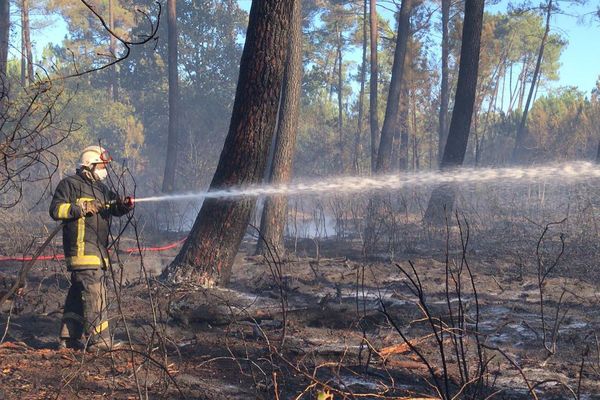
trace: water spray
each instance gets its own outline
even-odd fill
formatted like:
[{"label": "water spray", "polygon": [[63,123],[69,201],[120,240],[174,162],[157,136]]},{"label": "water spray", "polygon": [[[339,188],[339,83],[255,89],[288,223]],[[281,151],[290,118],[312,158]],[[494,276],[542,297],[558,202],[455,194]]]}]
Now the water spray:
[{"label": "water spray", "polygon": [[589,162],[571,162],[558,164],[529,167],[487,168],[461,168],[444,171],[430,171],[401,173],[366,177],[342,176],[310,181],[300,181],[286,184],[237,186],[224,189],[201,192],[192,192],[140,198],[130,198],[131,204],[136,203],[201,199],[231,199],[248,197],[271,196],[283,195],[288,196],[329,193],[344,194],[397,190],[409,187],[448,184],[462,185],[467,184],[481,184],[494,182],[511,183],[533,183],[550,179],[560,183],[574,183],[596,178],[600,178],[600,166]]}]

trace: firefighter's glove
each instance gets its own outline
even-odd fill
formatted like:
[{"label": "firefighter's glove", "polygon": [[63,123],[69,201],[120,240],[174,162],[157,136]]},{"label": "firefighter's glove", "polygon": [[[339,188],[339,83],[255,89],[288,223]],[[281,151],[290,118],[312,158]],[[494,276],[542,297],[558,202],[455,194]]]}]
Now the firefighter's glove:
[{"label": "firefighter's glove", "polygon": [[103,209],[103,205],[101,201],[94,199],[96,200],[90,200],[82,201],[78,204],[82,211],[82,215],[89,217],[98,213]]}]

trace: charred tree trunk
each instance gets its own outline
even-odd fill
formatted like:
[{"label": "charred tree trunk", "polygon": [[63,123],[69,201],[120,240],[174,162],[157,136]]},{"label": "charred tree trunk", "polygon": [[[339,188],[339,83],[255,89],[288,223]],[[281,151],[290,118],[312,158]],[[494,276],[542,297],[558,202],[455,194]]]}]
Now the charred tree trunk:
[{"label": "charred tree trunk", "polygon": [[[290,29],[290,39],[280,104],[279,119],[269,181],[273,183],[287,183],[292,179],[293,162],[296,140],[299,115],[302,77],[302,10],[301,1],[295,1]],[[256,254],[268,254],[267,245],[272,247],[279,255],[283,255],[285,251],[284,240],[284,231],[287,218],[287,208],[288,204],[286,196],[273,196],[266,199],[262,214],[260,230],[262,236],[257,243]]]},{"label": "charred tree trunk", "polygon": [[[275,128],[289,38],[290,24],[294,1],[284,0],[254,0],[251,7],[245,45],[240,64],[240,71],[229,131],[209,190],[216,190],[232,186],[258,184],[262,180],[272,138]],[[205,199],[191,232],[173,263],[163,273],[163,278],[175,283],[184,282],[199,284],[207,287],[226,284],[229,280],[234,259],[247,227],[251,213],[255,205],[255,199],[245,198],[241,199]]]},{"label": "charred tree trunk", "polygon": [[438,120],[439,122],[438,141],[438,163],[441,163],[442,156],[446,141],[448,129],[449,86],[449,69],[448,65],[449,55],[449,30],[450,0],[441,0],[442,16],[442,43],[441,72],[440,105]]},{"label": "charred tree trunk", "polygon": [[364,0],[363,17],[363,30],[362,57],[362,61],[360,73],[360,88],[358,110],[358,116],[357,131],[355,136],[354,147],[353,167],[355,175],[360,173],[360,156],[362,152],[361,139],[363,131],[364,105],[365,82],[366,78],[367,48],[367,23],[368,5],[367,0]]},{"label": "charred tree trunk", "polygon": [[[118,64],[115,64],[110,70],[110,80],[111,84],[112,94],[113,101],[117,102],[119,98],[118,89]],[[115,27],[114,8],[113,0],[109,0],[108,4],[109,12],[109,21],[108,21],[110,29],[114,32]],[[117,48],[116,39],[111,33],[110,35],[109,50],[112,57],[117,58]]]},{"label": "charred tree trunk", "polygon": [[178,67],[178,36],[177,23],[176,0],[168,0],[167,8],[168,14],[168,71],[169,93],[169,113],[168,136],[166,162],[162,188],[163,192],[172,192],[175,187],[175,180],[177,161],[177,156],[179,125],[179,90]]},{"label": "charred tree trunk", "polygon": [[[465,4],[465,10],[458,81],[454,105],[447,143],[445,147],[441,165],[441,169],[449,169],[461,166],[463,162],[467,147],[475,100],[480,49],[480,44],[484,5],[484,0],[467,0]],[[445,224],[446,213],[450,213],[454,205],[455,195],[454,188],[450,185],[442,185],[435,188],[432,194],[424,217],[425,221],[436,224]]]},{"label": "charred tree trunk", "polygon": [[519,161],[522,156],[526,132],[525,128],[528,114],[539,79],[541,70],[541,64],[547,39],[549,34],[553,0],[548,0],[546,12],[546,20],[544,33],[541,42],[537,58],[533,76],[527,99],[523,111],[522,117],[516,135],[515,146],[513,150],[512,159],[514,161]]},{"label": "charred tree trunk", "polygon": [[371,163],[371,170],[373,173],[376,169],[377,155],[378,150],[377,145],[379,134],[378,105],[378,14],[376,8],[377,0],[370,0],[370,65],[371,69],[370,76],[370,106],[369,117],[370,121]]},{"label": "charred tree trunk", "polygon": [[405,59],[410,28],[410,15],[413,3],[413,0],[403,0],[399,13],[398,22],[398,28],[394,58],[388,98],[386,107],[386,111],[382,129],[378,153],[376,168],[376,173],[388,172],[391,167],[392,143],[397,120],[400,100],[401,88],[403,78]]}]

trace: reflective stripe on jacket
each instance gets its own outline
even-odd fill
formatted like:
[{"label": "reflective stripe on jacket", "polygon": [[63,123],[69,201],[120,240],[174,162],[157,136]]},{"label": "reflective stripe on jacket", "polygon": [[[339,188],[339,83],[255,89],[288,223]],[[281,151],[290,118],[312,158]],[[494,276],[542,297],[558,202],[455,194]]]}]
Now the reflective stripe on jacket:
[{"label": "reflective stripe on jacket", "polygon": [[107,250],[111,215],[118,216],[124,215],[127,211],[115,205],[108,207],[97,214],[88,217],[84,216],[78,204],[81,201],[98,200],[103,203],[117,199],[117,195],[101,182],[88,180],[79,170],[76,175],[66,177],[58,184],[50,205],[50,216],[55,220],[64,222],[63,231],[63,248],[67,264],[68,270],[96,269],[108,266],[108,254]]}]

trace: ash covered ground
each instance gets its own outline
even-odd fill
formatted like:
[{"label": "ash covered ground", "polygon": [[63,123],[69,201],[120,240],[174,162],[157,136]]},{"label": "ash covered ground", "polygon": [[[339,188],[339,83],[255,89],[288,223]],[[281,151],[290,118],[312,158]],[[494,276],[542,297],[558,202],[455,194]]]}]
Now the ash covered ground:
[{"label": "ash covered ground", "polygon": [[[160,253],[120,254],[122,270],[117,264],[113,281],[109,279],[112,325],[116,337],[129,343],[125,348],[106,353],[88,353],[57,349],[57,334],[69,277],[60,261],[40,262],[31,272],[24,295],[2,306],[0,396],[7,399],[36,398],[160,398],[229,399],[314,398],[328,392],[336,398],[457,398],[538,399],[600,398],[600,358],[597,334],[600,323],[596,216],[594,204],[581,191],[563,208],[544,209],[539,193],[534,194],[535,212],[518,214],[507,204],[486,210],[461,208],[445,227],[424,227],[419,214],[390,208],[382,221],[378,251],[366,257],[351,214],[329,212],[330,234],[308,239],[290,235],[286,258],[253,256],[254,238],[247,237],[236,260],[230,285],[226,288],[172,287],[155,278],[177,253],[177,248]],[[143,242],[161,245],[179,240],[182,234],[146,234]],[[2,263],[0,287],[6,289],[21,265]],[[311,233],[327,230],[325,218],[306,213],[316,222]],[[124,236],[121,247],[135,244],[135,237]],[[331,203],[331,210],[344,209]]]}]

